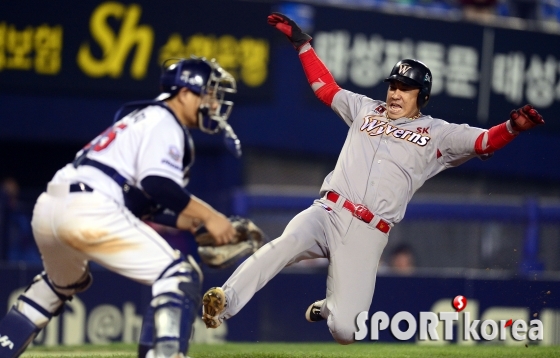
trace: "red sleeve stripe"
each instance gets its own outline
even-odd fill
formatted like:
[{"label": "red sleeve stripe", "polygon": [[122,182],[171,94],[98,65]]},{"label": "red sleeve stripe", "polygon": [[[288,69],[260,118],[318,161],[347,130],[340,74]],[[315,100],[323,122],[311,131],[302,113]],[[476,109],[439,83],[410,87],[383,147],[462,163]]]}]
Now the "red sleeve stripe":
[{"label": "red sleeve stripe", "polygon": [[475,152],[479,155],[492,153],[497,150],[502,148],[514,139],[516,135],[510,133],[507,128],[506,124],[505,122],[491,128],[487,131],[480,134],[475,142]]},{"label": "red sleeve stripe", "polygon": [[336,84],[333,76],[321,60],[317,55],[313,48],[311,48],[299,55],[306,76],[309,84],[311,85],[314,90],[317,97],[324,103],[330,106],[335,94],[342,89]]}]

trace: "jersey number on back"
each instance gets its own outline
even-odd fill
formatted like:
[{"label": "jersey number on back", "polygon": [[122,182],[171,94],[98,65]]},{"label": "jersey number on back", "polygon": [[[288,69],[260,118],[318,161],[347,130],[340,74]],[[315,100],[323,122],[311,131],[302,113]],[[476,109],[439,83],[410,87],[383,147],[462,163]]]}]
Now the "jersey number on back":
[{"label": "jersey number on back", "polygon": [[108,128],[85,147],[84,150],[92,150],[97,152],[102,150],[106,148],[116,139],[117,133],[125,129],[127,125],[123,123],[118,124],[118,125]]}]

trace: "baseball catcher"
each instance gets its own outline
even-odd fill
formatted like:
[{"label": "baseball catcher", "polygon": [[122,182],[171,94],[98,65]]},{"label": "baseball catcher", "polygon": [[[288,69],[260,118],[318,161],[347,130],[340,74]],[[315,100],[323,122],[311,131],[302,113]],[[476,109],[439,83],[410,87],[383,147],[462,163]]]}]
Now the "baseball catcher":
[{"label": "baseball catcher", "polygon": [[[10,342],[0,345],[0,358],[16,358],[48,323],[63,310],[66,301],[90,288],[92,277],[88,264],[92,261],[118,274],[151,287],[152,298],[144,318],[138,353],[140,357],[180,358],[187,355],[192,326],[201,303],[202,273],[196,261],[189,255],[185,256],[171,247],[162,236],[137,217],[151,200],[166,210],[155,210],[152,214],[159,224],[186,230],[203,223],[218,245],[228,244],[235,236],[235,230],[227,217],[186,190],[195,156],[191,129],[210,134],[224,133],[226,146],[236,155],[240,155],[240,144],[227,122],[234,103],[228,98],[237,91],[236,80],[215,61],[194,57],[189,59],[177,59],[164,62],[160,79],[161,94],[155,99],[125,104],[128,114],[122,109],[117,112],[114,123],[77,153],[75,159],[55,174],[36,203],[32,220],[34,238],[41,253],[45,271],[36,277],[0,321],[0,336]],[[149,195],[142,200],[142,193]]]}]

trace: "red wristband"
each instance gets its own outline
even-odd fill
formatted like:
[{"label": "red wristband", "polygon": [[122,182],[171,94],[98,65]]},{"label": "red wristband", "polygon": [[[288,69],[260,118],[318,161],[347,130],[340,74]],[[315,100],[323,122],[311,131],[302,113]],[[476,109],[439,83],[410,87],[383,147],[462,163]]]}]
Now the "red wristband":
[{"label": "red wristband", "polygon": [[[514,139],[517,135],[511,134],[508,130],[505,122],[491,128],[486,132],[480,134],[475,143],[475,151],[478,155],[492,153],[495,151],[502,148]],[[486,144],[484,142],[486,138]]]}]

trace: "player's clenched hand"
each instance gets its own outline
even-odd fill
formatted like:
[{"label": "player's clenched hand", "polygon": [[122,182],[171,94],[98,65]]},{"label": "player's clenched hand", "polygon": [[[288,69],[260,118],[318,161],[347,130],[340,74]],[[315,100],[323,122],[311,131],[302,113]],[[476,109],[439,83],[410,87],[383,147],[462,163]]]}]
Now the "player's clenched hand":
[{"label": "player's clenched hand", "polygon": [[218,246],[230,243],[233,239],[236,232],[229,219],[219,212],[214,212],[205,222],[205,226],[209,233],[214,237],[215,241],[215,245]]},{"label": "player's clenched hand", "polygon": [[514,130],[520,132],[528,130],[536,126],[541,125],[545,123],[542,116],[540,115],[534,107],[528,104],[518,109],[512,110],[510,114],[510,122]]},{"label": "player's clenched hand", "polygon": [[282,14],[277,12],[273,12],[267,19],[268,24],[274,27],[287,36],[290,41],[297,50],[298,50],[304,45],[311,41],[312,37],[306,33],[302,32],[301,28],[290,18]]}]

